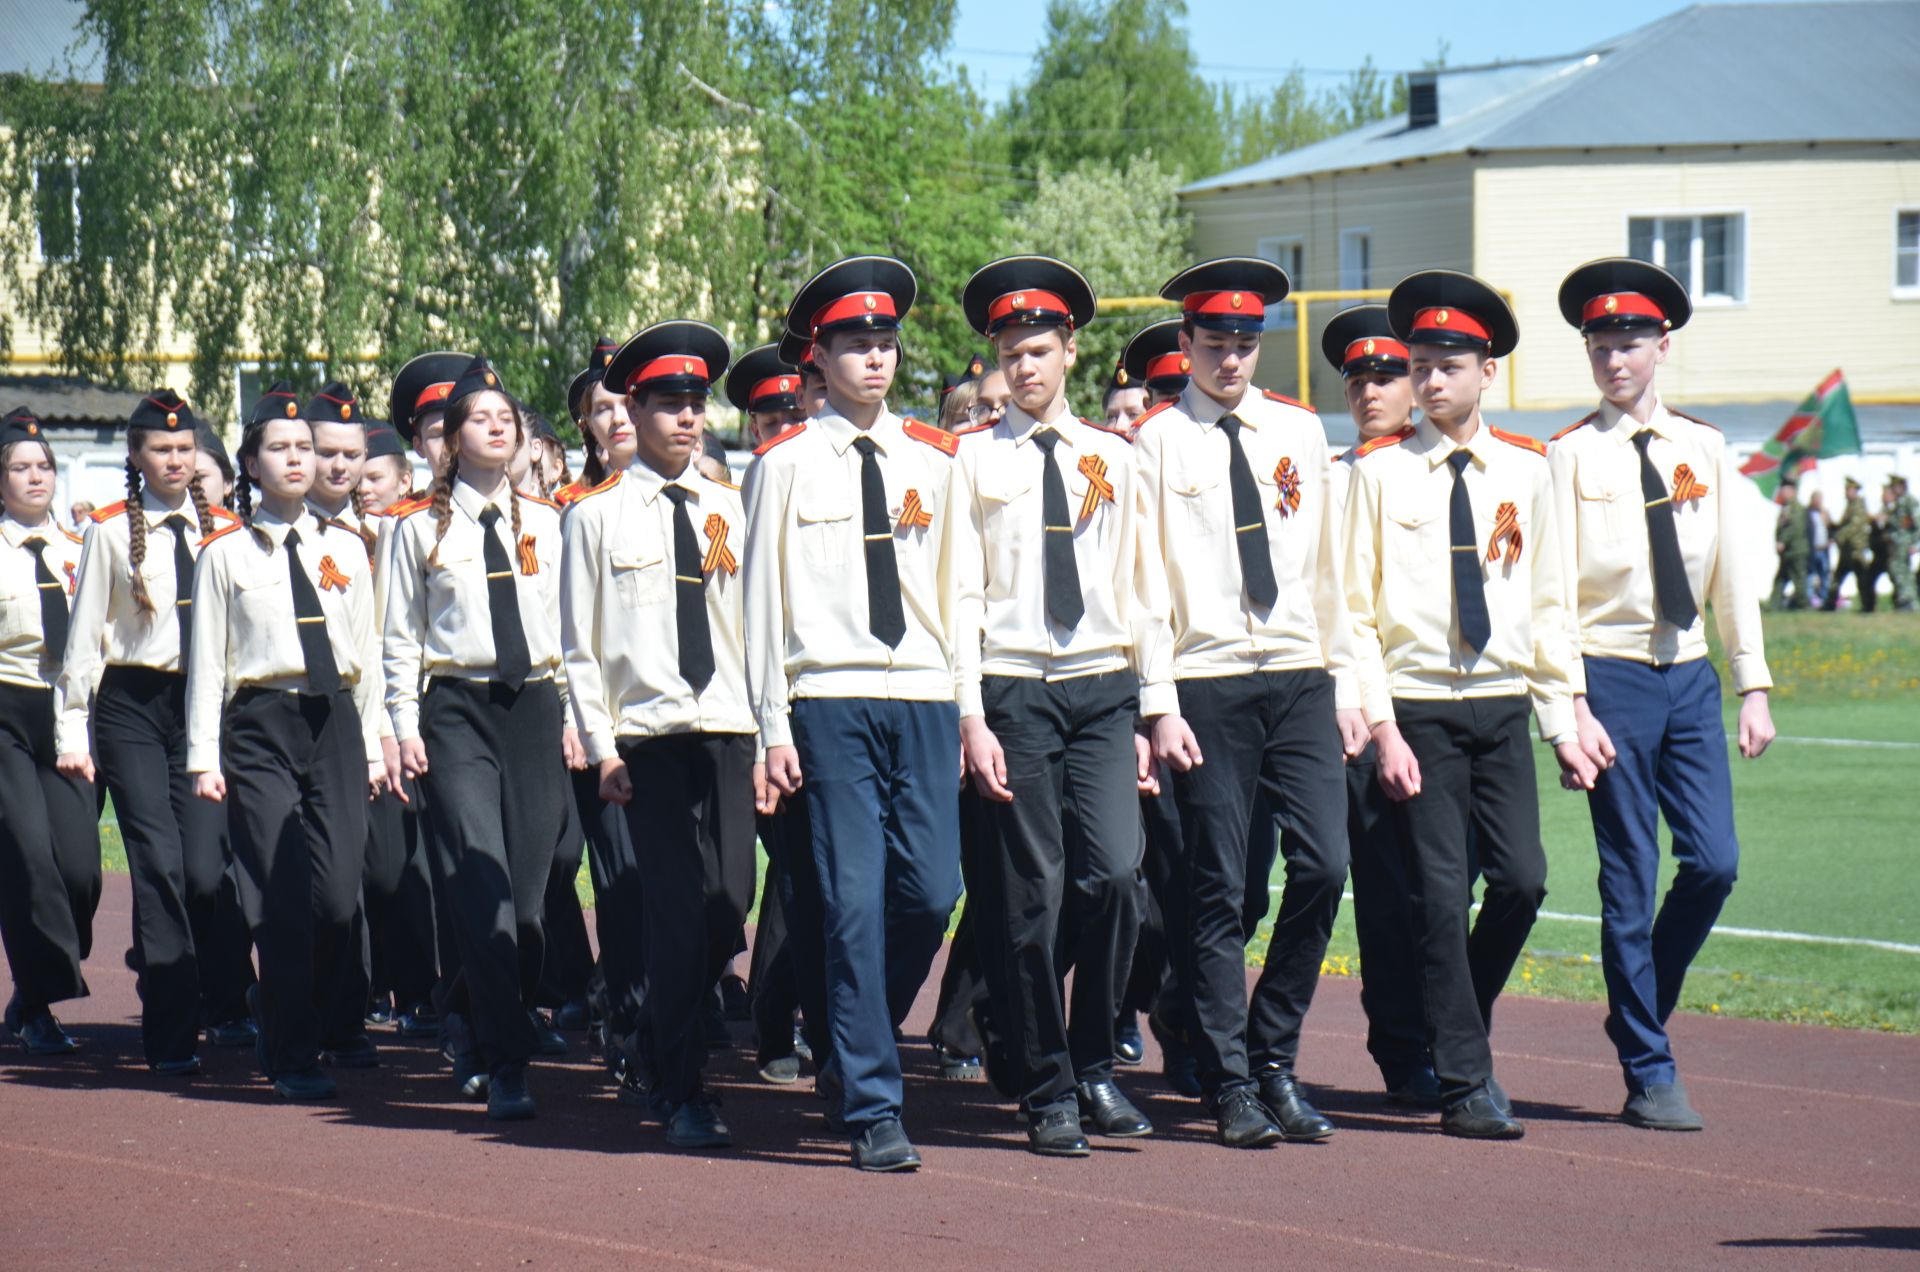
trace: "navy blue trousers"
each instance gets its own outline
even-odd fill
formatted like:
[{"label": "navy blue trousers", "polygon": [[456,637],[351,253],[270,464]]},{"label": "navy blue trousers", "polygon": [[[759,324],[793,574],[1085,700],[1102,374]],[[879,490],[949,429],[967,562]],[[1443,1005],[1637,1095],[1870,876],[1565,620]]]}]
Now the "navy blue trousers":
[{"label": "navy blue trousers", "polygon": [[[1607,1027],[1631,1090],[1675,1080],[1676,1067],[1664,1025],[1679,1000],[1686,970],[1708,936],[1735,881],[1738,859],[1726,738],[1717,673],[1706,658],[1661,667],[1619,659],[1587,657],[1588,707],[1607,731],[1618,754],[1614,767],[1603,773],[1589,799],[1599,855],[1602,908],[1602,959],[1610,1006]],[[1664,900],[1655,911],[1660,852],[1658,817],[1665,814],[1679,868]]]},{"label": "navy blue trousers", "polygon": [[946,924],[960,893],[958,825],[959,756],[958,715],[956,704],[874,699],[807,698],[793,702],[791,716],[807,797],[824,916],[827,1005],[834,1057],[844,1088],[843,1116],[855,1136],[875,1122],[901,1116],[901,1068],[892,1027],[904,1019],[944,939]]}]

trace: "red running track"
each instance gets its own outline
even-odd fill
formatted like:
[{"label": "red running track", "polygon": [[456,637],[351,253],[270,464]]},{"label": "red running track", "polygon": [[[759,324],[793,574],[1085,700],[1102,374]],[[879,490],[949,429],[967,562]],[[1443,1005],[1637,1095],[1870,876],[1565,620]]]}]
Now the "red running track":
[{"label": "red running track", "polygon": [[[375,1030],[385,1061],[376,1071],[342,1073],[337,1104],[295,1107],[276,1101],[243,1052],[202,1050],[207,1073],[189,1084],[151,1079],[140,1062],[132,976],[122,967],[130,902],[124,877],[109,876],[89,978],[95,994],[61,1013],[86,1050],[61,1062],[0,1056],[0,1267],[820,1267],[1242,1268],[1279,1266],[1440,1267],[1913,1267],[1920,1262],[1920,1039],[1691,1016],[1675,1020],[1675,1039],[1706,1134],[1666,1135],[1627,1128],[1614,1119],[1622,1094],[1597,1006],[1512,997],[1501,1004],[1495,1040],[1501,1076],[1529,1130],[1519,1144],[1471,1144],[1441,1137],[1431,1116],[1402,1113],[1379,1099],[1354,981],[1326,978],[1308,1021],[1301,1074],[1340,1129],[1330,1143],[1238,1153],[1213,1144],[1198,1108],[1159,1085],[1156,1055],[1121,1079],[1160,1129],[1147,1141],[1097,1143],[1092,1160],[1045,1161],[1023,1152],[1024,1134],[982,1083],[941,1083],[922,1044],[908,1046],[907,1124],[927,1163],[916,1177],[867,1177],[848,1168],[845,1142],[825,1132],[807,1084],[781,1089],[757,1082],[746,1050],[716,1056],[714,1068],[738,1146],[726,1155],[679,1154],[637,1110],[618,1104],[584,1052],[534,1069],[539,1119],[502,1128],[456,1097],[434,1050]],[[930,1015],[935,974],[908,1027],[916,1040]]]}]

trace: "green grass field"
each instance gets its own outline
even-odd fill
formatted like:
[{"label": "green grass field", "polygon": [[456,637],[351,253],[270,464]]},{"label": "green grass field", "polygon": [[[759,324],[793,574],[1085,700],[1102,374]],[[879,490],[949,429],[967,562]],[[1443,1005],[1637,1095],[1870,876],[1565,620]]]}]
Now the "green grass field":
[{"label": "green grass field", "polygon": [[[1780,739],[1760,761],[1732,760],[1742,875],[1722,916],[1721,926],[1920,945],[1920,694],[1920,614],[1768,614],[1768,657],[1777,684],[1771,702]],[[1716,933],[1695,964],[1681,1007],[1687,1010],[1912,1033],[1920,1032],[1920,953]],[[1598,917],[1596,862],[1585,798],[1559,789],[1553,757],[1541,746],[1537,762],[1549,873],[1547,911]],[[1509,991],[1591,1000],[1603,998],[1597,923],[1542,918]],[[1349,906],[1343,908],[1325,966],[1330,974],[1357,975],[1358,959]],[[110,811],[101,836],[108,869],[125,871],[125,856]],[[1895,746],[1846,746],[1796,738],[1899,743]],[[1265,928],[1249,950],[1255,960],[1266,944]],[[590,904],[591,892],[583,867],[578,888]],[[1727,718],[1731,737],[1737,702],[1729,695]]]}]

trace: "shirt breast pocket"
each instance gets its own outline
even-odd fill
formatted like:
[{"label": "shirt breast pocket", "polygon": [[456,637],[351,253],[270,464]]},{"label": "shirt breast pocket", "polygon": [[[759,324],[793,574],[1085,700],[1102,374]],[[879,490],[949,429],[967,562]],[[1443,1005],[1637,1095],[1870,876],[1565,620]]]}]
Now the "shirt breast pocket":
[{"label": "shirt breast pocket", "polygon": [[1023,540],[1033,537],[1039,527],[1042,515],[1039,504],[1036,500],[1030,507],[1022,505],[1021,500],[1034,486],[1031,476],[1002,473],[989,475],[982,473],[975,488],[981,507],[984,532],[998,539]]},{"label": "shirt breast pocket", "polygon": [[15,588],[12,584],[0,583],[0,640],[10,643],[16,638],[40,631],[40,604],[37,588],[31,591]]},{"label": "shirt breast pocket", "polygon": [[1436,508],[1395,508],[1384,511],[1383,537],[1387,540],[1387,556],[1400,568],[1424,573],[1442,563],[1450,546],[1448,524]]},{"label": "shirt breast pocket", "polygon": [[799,487],[795,496],[796,537],[799,541],[803,560],[809,569],[816,572],[838,574],[847,570],[849,554],[857,542],[854,520],[856,508],[855,494],[844,483],[816,481]]},{"label": "shirt breast pocket", "polygon": [[1575,486],[1578,531],[1582,537],[1608,543],[1618,542],[1627,532],[1628,518],[1642,511],[1637,486],[1632,487],[1601,474],[1582,471],[1576,473]]},{"label": "shirt breast pocket", "polygon": [[1204,538],[1216,536],[1220,532],[1230,509],[1221,507],[1226,501],[1222,486],[1222,477],[1218,472],[1199,467],[1183,468],[1171,472],[1167,483],[1169,510],[1174,522],[1169,528]]},{"label": "shirt breast pocket", "polygon": [[670,593],[670,572],[663,552],[642,548],[615,549],[609,560],[616,595],[624,607],[639,608],[657,604]]},{"label": "shirt breast pocket", "polygon": [[283,559],[278,564],[279,578],[271,574],[233,580],[233,607],[237,612],[243,631],[258,633],[270,630],[273,624],[295,618],[290,579],[283,573],[286,567]]}]

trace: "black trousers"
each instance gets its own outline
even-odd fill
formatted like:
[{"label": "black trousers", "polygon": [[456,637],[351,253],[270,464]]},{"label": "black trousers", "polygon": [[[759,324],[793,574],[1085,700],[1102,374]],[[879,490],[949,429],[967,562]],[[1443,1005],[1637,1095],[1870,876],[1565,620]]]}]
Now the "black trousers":
[{"label": "black trousers", "polygon": [[[436,939],[431,875],[416,806],[402,804],[395,792],[385,791],[368,807],[369,829],[363,886],[363,912],[367,943],[365,967],[372,991],[392,995],[402,1010],[430,1002],[437,971]],[[408,781],[409,799],[417,799],[418,784]]]},{"label": "black trousers", "polygon": [[1362,1004],[1368,1020],[1367,1046],[1389,1089],[1403,1084],[1417,1071],[1430,1066],[1404,838],[1394,804],[1379,785],[1376,748],[1371,744],[1347,766],[1347,815],[1354,921],[1359,948]]},{"label": "black trousers", "polygon": [[229,859],[224,809],[194,796],[186,769],[185,676],[143,668],[110,665],[103,673],[93,712],[93,740],[99,771],[112,798],[128,858],[133,897],[133,958],[141,998],[143,1052],[149,1064],[193,1056],[202,1019],[219,1023],[246,1017],[245,991],[254,981],[247,929]]},{"label": "black trousers", "polygon": [[0,933],[14,986],[14,1005],[24,1019],[32,1019],[54,1004],[89,994],[80,966],[91,950],[93,918],[102,889],[96,794],[92,783],[60,773],[56,766],[54,690],[0,683]]},{"label": "black trousers", "polygon": [[[790,969],[792,996],[802,1015],[802,1032],[813,1055],[816,1072],[824,1069],[832,1054],[832,1038],[827,1012],[824,912],[806,791],[790,796],[771,818],[759,818],[759,828],[768,856],[770,881],[776,882],[784,934],[785,962]],[[756,1002],[753,1013],[760,1041],[762,1063],[781,1054],[770,1022],[781,1018],[780,976],[775,972],[770,979],[771,1002],[763,1008]]]},{"label": "black trousers", "polygon": [[357,1028],[366,997],[354,920],[364,868],[367,827],[368,764],[358,714],[347,689],[326,696],[244,688],[235,694],[223,718],[221,763],[227,786],[226,810],[244,904],[260,959],[261,1054],[270,1077],[314,1069],[343,1012]]},{"label": "black trousers", "polygon": [[517,690],[500,683],[433,677],[422,703],[420,727],[427,754],[427,815],[443,857],[445,896],[441,900],[458,956],[458,970],[444,988],[444,1008],[464,1013],[471,1021],[481,1063],[490,1069],[529,1059],[537,1046],[528,1012],[535,1002],[544,955],[543,903],[569,795],[560,748],[562,710],[552,681],[534,681]]},{"label": "black trousers", "polygon": [[754,877],[753,737],[745,734],[684,733],[650,738],[620,738],[619,748],[633,782],[633,798],[627,809],[630,833],[647,883],[644,888],[647,985],[642,1030],[652,1063],[656,1095],[678,1104],[698,1092],[707,1056],[703,1002],[735,950],[737,934],[752,901]]},{"label": "black trousers", "polygon": [[572,775],[575,804],[582,814],[588,864],[594,890],[600,971],[605,994],[606,1025],[609,1036],[628,1036],[638,1028],[645,983],[643,875],[633,845],[625,808],[600,800],[598,765],[590,765],[587,771]]},{"label": "black trousers", "polygon": [[775,842],[782,834],[791,811],[786,810],[767,816],[756,816],[756,829],[767,856],[767,866],[761,890],[748,977],[749,1008],[756,1036],[756,1062],[760,1065],[794,1054],[794,1016],[799,1006],[799,994],[775,854],[779,851]]},{"label": "black trousers", "polygon": [[[1012,803],[984,802],[988,856],[975,946],[991,989],[994,1025],[1014,1069],[1008,1079],[1026,1108],[1039,1110],[1072,1098],[1076,1082],[1110,1079],[1113,1067],[1114,1007],[1126,969],[1122,940],[1133,935],[1134,888],[1142,854],[1134,776],[1137,682],[1128,675],[1110,674],[1057,681],[989,676],[982,683],[985,718],[1004,751]],[[1071,1012],[1062,985],[1067,967],[1074,969]],[[1071,939],[1063,941],[1063,914],[1072,905]]]},{"label": "black trousers", "polygon": [[[991,896],[986,876],[995,869],[992,860],[995,850],[987,822],[986,802],[968,782],[962,787],[959,797],[960,861],[964,891],[942,975],[929,1034],[930,1041],[957,1054],[972,1057],[985,1057],[990,1045],[983,1031],[991,1033],[991,996],[978,944],[981,920],[976,912],[976,897]],[[1006,1081],[1010,1067],[1000,1053],[988,1058],[988,1078]],[[1018,1088],[1009,1084],[1003,1092],[1010,1098],[1018,1098]]]},{"label": "black trousers", "polygon": [[539,998],[544,1005],[554,1006],[586,1001],[594,960],[576,885],[585,846],[585,823],[589,813],[597,813],[597,808],[583,807],[579,798],[582,779],[592,778],[594,785],[593,801],[597,806],[597,765],[581,772],[568,771],[570,797],[563,804],[565,822],[554,856],[543,907],[547,946]]},{"label": "black trousers", "polygon": [[[1332,680],[1324,670],[1310,669],[1179,681],[1180,711],[1192,728],[1206,762],[1173,778],[1189,869],[1190,940],[1186,953],[1198,1027],[1196,1046],[1202,1084],[1210,1097],[1226,1087],[1250,1085],[1252,1067],[1294,1069],[1301,1023],[1313,995],[1344,884],[1348,861],[1343,754],[1334,718]],[[1265,888],[1264,877],[1249,879],[1248,837],[1259,790],[1264,789],[1279,825],[1287,878],[1265,961],[1250,1000],[1244,984],[1248,887]]]},{"label": "black trousers", "polygon": [[[1394,807],[1406,848],[1413,917],[1429,1045],[1444,1099],[1457,1103],[1492,1076],[1489,1035],[1493,1004],[1523,948],[1545,894],[1546,863],[1540,839],[1538,795],[1524,696],[1436,701],[1395,699],[1398,727],[1420,766],[1422,793]],[[1481,913],[1469,932],[1471,891],[1470,836],[1485,882]]]}]

